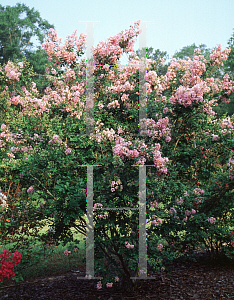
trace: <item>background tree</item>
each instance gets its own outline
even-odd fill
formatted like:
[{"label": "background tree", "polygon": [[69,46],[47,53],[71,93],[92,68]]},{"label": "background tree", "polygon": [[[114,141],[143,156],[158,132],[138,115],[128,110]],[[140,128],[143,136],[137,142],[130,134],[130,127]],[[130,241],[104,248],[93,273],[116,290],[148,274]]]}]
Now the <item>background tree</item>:
[{"label": "background tree", "polygon": [[[231,49],[231,51],[226,62],[224,62],[224,66],[223,69],[226,74],[227,72],[233,81],[234,79],[234,31],[228,42],[228,44]],[[220,112],[228,112],[226,113],[230,116],[234,114],[234,98],[232,94],[230,97],[231,102],[227,104],[223,103],[221,107],[220,108]]]},{"label": "background tree", "polygon": [[31,51],[26,54],[26,58],[27,60],[33,68],[33,69],[36,74],[33,80],[36,83],[39,93],[43,93],[44,89],[48,86],[49,83],[45,76],[46,72],[46,67],[52,65],[52,63],[48,61],[47,55],[45,54],[44,50],[40,47],[39,46],[37,50]]},{"label": "background tree", "polygon": [[228,44],[231,49],[231,51],[227,60],[224,64],[224,68],[225,72],[228,72],[229,76],[233,78],[231,79],[234,79],[234,31],[228,42]]},{"label": "background tree", "polygon": [[42,19],[39,12],[34,10],[34,8],[30,9],[30,8],[23,4],[18,4],[14,7],[8,6],[4,7],[0,4],[0,62],[5,64],[8,60],[17,59],[21,59],[28,51],[32,51],[33,45],[32,38],[37,38],[37,39],[41,45],[44,38],[49,28],[54,28],[54,26],[48,23],[48,21]]},{"label": "background tree", "polygon": [[143,51],[146,51],[146,55],[148,59],[152,59],[156,61],[157,62],[157,66],[155,71],[157,72],[158,76],[165,75],[167,71],[168,64],[165,63],[164,66],[161,62],[162,59],[166,62],[167,59],[169,59],[169,55],[168,55],[167,51],[162,51],[159,49],[154,50],[153,47],[145,47],[147,48],[143,48],[143,50],[139,50],[139,48],[136,52],[136,53],[139,57],[141,55]]},{"label": "background tree", "polygon": [[188,57],[192,59],[194,55],[194,50],[198,48],[200,48],[202,53],[206,59],[209,59],[209,54],[210,56],[211,51],[205,44],[201,44],[198,46],[197,47],[195,43],[191,44],[193,45],[184,46],[180,51],[176,51],[174,55],[173,54],[173,58],[180,59],[184,59],[188,58]]},{"label": "background tree", "polygon": [[[41,48],[41,45],[46,35],[49,28],[54,28],[54,26],[41,18],[40,13],[33,8],[32,9],[23,4],[18,3],[15,7],[8,6],[4,7],[0,4],[0,63],[2,64],[8,61],[23,60],[24,57],[28,60],[33,67],[34,72],[37,74],[34,79],[40,92],[46,87],[48,83],[43,75],[45,75],[45,69],[48,64],[50,64],[44,52]],[[39,44],[36,50],[35,43],[36,43],[35,38]]]}]

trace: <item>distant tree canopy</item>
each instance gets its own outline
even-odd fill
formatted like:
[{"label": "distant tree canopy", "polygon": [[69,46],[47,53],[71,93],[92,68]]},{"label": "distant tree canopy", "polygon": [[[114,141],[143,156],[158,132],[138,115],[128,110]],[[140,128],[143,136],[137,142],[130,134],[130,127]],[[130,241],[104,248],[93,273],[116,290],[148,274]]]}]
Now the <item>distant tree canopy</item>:
[{"label": "distant tree canopy", "polygon": [[[32,9],[23,4],[18,3],[15,7],[8,6],[4,7],[0,4],[0,63],[3,64],[10,60],[13,61],[17,60],[21,61],[25,59],[33,66],[33,70],[38,75],[34,78],[40,92],[46,87],[47,82],[43,76],[45,73],[45,68],[49,63],[46,55],[41,46],[48,32],[49,28],[54,28],[54,26],[48,23],[48,21],[42,19],[39,12]],[[35,39],[39,42],[36,50]]]},{"label": "distant tree canopy", "polygon": [[179,59],[193,58],[194,54],[194,50],[198,48],[200,48],[202,53],[206,59],[209,59],[210,53],[211,55],[211,51],[205,44],[201,44],[198,46],[196,46],[194,42],[193,44],[188,46],[184,46],[180,51],[176,51],[174,55],[173,56],[174,58]]},{"label": "distant tree canopy", "polygon": [[224,68],[225,74],[227,71],[234,81],[234,31],[228,42],[228,45],[231,49],[231,51],[227,60],[224,64]]},{"label": "distant tree canopy", "polygon": [[17,59],[21,59],[24,55],[27,56],[28,52],[31,52],[34,45],[31,38],[37,38],[41,45],[46,35],[49,28],[54,28],[54,26],[50,24],[45,20],[41,19],[39,12],[34,10],[34,8],[30,9],[30,8],[23,4],[18,3],[15,7],[8,6],[4,7],[0,4],[0,62],[5,63],[9,60]]},{"label": "distant tree canopy", "polygon": [[136,54],[139,56],[141,56],[145,52],[147,58],[155,60],[157,63],[157,72],[158,76],[163,75],[165,75],[167,71],[168,64],[165,63],[163,66],[161,63],[161,59],[165,60],[166,61],[169,57],[167,51],[162,51],[159,49],[154,50],[153,47],[144,47],[146,48],[136,50]]}]

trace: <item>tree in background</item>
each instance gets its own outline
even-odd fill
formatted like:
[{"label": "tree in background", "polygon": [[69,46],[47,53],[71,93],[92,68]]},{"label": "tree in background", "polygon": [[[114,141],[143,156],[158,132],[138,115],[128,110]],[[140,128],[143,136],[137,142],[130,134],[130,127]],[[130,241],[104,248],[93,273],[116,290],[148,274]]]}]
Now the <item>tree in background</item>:
[{"label": "tree in background", "polygon": [[224,68],[225,72],[229,72],[228,73],[233,80],[234,77],[234,31],[228,42],[228,44],[231,49],[231,51],[227,60],[224,64]]},{"label": "tree in background", "polygon": [[[153,50],[153,47],[145,47],[147,48],[143,48],[143,50],[137,50],[136,53],[139,56],[143,54],[143,51],[145,51],[148,59],[152,59],[156,61],[157,63],[157,69],[156,69],[158,76],[165,75],[167,71],[167,66],[168,68],[169,64],[165,64],[162,62],[166,62],[167,59],[169,59],[169,55],[168,55],[167,51],[162,51],[159,49]],[[154,50],[154,52],[152,51]]]},{"label": "tree in background", "polygon": [[194,50],[200,47],[201,51],[206,59],[209,59],[210,53],[211,55],[211,50],[204,44],[200,44],[198,47],[194,42],[193,44],[188,46],[184,46],[180,51],[176,51],[174,55],[173,54],[173,58],[180,59],[184,59],[188,58],[188,57],[192,59],[194,55]]},{"label": "tree in background", "polygon": [[30,9],[30,8],[23,4],[18,4],[14,7],[8,6],[4,7],[0,4],[0,62],[5,64],[8,60],[17,59],[22,59],[23,56],[27,54],[28,51],[32,51],[33,45],[32,38],[36,37],[41,45],[49,28],[54,28],[54,26],[50,24],[45,20],[42,19],[39,12],[34,10],[34,8]]},{"label": "tree in background", "polygon": [[43,93],[44,89],[48,86],[49,82],[46,78],[46,67],[48,67],[52,65],[52,63],[48,61],[47,57],[44,51],[41,47],[38,47],[38,49],[27,53],[26,55],[26,59],[30,64],[33,68],[33,69],[36,74],[34,78],[34,82],[36,83],[39,93]]},{"label": "tree in background", "polygon": [[[233,80],[234,78],[234,31],[228,42],[228,44],[231,49],[231,51],[228,58],[226,62],[224,62],[224,66],[223,68],[225,73],[228,73],[231,79]],[[223,104],[220,108],[221,112],[227,110],[227,114],[230,116],[234,114],[234,98],[232,94],[230,97],[231,102],[227,104],[223,103]]]},{"label": "tree in background", "polygon": [[[33,8],[31,9],[26,5],[17,3],[15,7],[8,6],[4,7],[0,4],[0,63],[3,64],[10,60],[13,61],[17,60],[22,61],[25,57],[33,67],[34,71],[38,76],[34,80],[37,84],[40,92],[47,84],[44,77],[40,77],[45,74],[45,69],[48,63],[47,57],[41,47],[44,39],[47,35],[49,28],[54,28],[54,26],[48,23],[48,21],[42,19],[39,12]],[[36,38],[39,43],[38,49],[35,49],[35,42],[32,41]]]}]

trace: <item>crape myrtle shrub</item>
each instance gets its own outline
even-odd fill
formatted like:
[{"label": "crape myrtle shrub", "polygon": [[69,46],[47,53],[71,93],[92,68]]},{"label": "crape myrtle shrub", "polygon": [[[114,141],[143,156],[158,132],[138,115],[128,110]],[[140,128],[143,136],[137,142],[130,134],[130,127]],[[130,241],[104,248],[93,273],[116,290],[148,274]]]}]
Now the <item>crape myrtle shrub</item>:
[{"label": "crape myrtle shrub", "polygon": [[[3,109],[0,138],[2,192],[7,198],[2,206],[1,227],[2,240],[12,239],[19,242],[25,242],[25,234],[41,240],[67,243],[73,240],[71,227],[85,235],[87,168],[78,165],[102,165],[93,168],[94,184],[94,205],[95,271],[102,275],[104,283],[113,282],[115,276],[119,276],[121,285],[125,282],[129,287],[133,284],[130,277],[138,274],[139,211],[100,211],[100,207],[130,207],[139,208],[139,168],[133,165],[152,165],[146,167],[147,231],[147,247],[148,263],[156,270],[166,266],[169,261],[187,254],[198,246],[203,247],[210,252],[224,253],[233,259],[233,236],[230,228],[233,224],[233,191],[234,185],[233,160],[233,116],[216,119],[212,107],[222,102],[228,102],[234,86],[226,73],[222,79],[215,78],[215,72],[228,57],[230,49],[222,50],[220,44],[213,50],[209,60],[205,59],[200,50],[196,48],[193,59],[176,61],[172,60],[165,75],[157,76],[158,62],[138,57],[133,51],[133,45],[140,32],[138,21],[130,29],[120,33],[92,49],[94,63],[92,67],[94,79],[94,135],[86,136],[86,63],[82,56],[85,51],[85,35],[81,34],[79,38],[74,34],[68,37],[63,45],[55,30],[50,29],[48,39],[43,46],[52,64],[47,70],[47,79],[50,83],[41,98],[33,81],[33,74],[27,63],[17,64],[9,62],[1,67],[1,105]],[[139,71],[143,71],[146,65],[145,82],[142,92],[147,93],[147,119],[141,120],[143,127],[139,127]],[[132,55],[127,66],[120,70],[117,63],[124,52]],[[51,223],[51,231],[40,237],[38,231],[48,219]],[[24,233],[24,238],[19,236]]]}]

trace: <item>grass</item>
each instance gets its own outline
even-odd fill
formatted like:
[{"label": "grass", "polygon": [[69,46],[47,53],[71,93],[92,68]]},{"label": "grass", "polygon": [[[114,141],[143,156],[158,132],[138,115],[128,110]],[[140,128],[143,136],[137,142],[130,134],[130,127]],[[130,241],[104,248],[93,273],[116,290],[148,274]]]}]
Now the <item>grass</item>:
[{"label": "grass", "polygon": [[[63,247],[60,243],[58,246],[52,245],[44,248],[42,242],[35,241],[31,246],[32,252],[30,259],[30,263],[24,263],[22,266],[22,261],[19,265],[13,269],[22,275],[23,280],[34,279],[43,276],[50,276],[58,274],[72,270],[79,270],[79,266],[85,266],[86,250],[85,239],[84,241],[85,236],[81,234],[76,232],[74,228],[72,230],[74,239],[80,240],[78,245],[72,244],[72,248],[69,242]],[[25,255],[27,252],[27,246],[22,248],[15,248],[16,242],[0,246],[0,253],[4,250],[2,249],[8,250],[12,249],[17,250],[24,256],[24,261],[26,260]],[[39,234],[45,233],[49,228],[49,220],[46,225],[39,231]],[[68,249],[71,253],[68,257],[64,254],[64,250]],[[74,248],[78,248],[78,252],[74,252]],[[26,235],[21,234],[22,237]]]},{"label": "grass", "polygon": [[[26,262],[26,260],[23,261],[25,262],[22,266],[22,261],[13,269],[21,274],[24,280],[33,279],[43,276],[49,276],[71,270],[79,270],[79,266],[84,265],[84,261],[86,253],[84,236],[79,233],[76,233],[75,230],[72,230],[74,238],[80,241],[78,245],[72,244],[72,248],[69,242],[64,247],[60,244],[57,246],[53,245],[49,246],[43,246],[42,242],[36,241],[31,245],[32,254],[30,258],[30,262]],[[9,243],[5,245],[1,245],[0,249],[0,253],[4,250],[9,250],[13,248],[19,251],[23,256],[27,251],[27,247],[19,248],[14,248],[15,243]],[[69,249],[71,253],[68,258],[64,253],[64,250]],[[43,229],[38,232],[42,233],[46,232],[49,226],[47,224]],[[74,248],[78,248],[78,252],[73,252]]]}]

